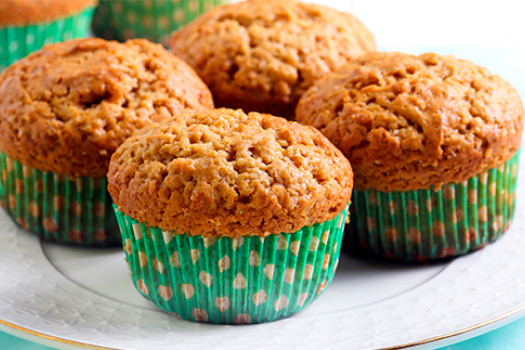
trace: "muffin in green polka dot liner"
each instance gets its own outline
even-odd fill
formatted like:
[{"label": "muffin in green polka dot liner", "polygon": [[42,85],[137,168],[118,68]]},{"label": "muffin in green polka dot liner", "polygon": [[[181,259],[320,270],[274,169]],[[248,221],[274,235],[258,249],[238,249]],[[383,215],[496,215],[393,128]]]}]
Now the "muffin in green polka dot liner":
[{"label": "muffin in green polka dot liner", "polygon": [[203,13],[218,5],[229,2],[228,0],[128,0],[124,1],[112,0],[100,0],[94,16],[92,27],[94,34],[102,38],[123,41],[132,38],[144,38],[165,44],[165,38],[175,30],[188,23]]},{"label": "muffin in green polka dot liner", "polygon": [[75,245],[100,246],[116,246],[121,244],[121,239],[116,220],[113,212],[111,199],[106,189],[107,181],[105,177],[94,178],[86,177],[79,177],[71,178],[67,176],[43,171],[27,166],[0,152],[0,183],[2,194],[1,205],[7,213],[22,228],[37,234],[47,241]]},{"label": "muffin in green polka dot liner", "polygon": [[209,90],[193,71],[181,60],[172,55],[160,45],[139,39],[121,43],[95,38],[82,38],[49,45],[16,62],[0,74],[0,131],[0,187],[5,211],[20,226],[43,240],[70,245],[103,247],[121,245],[122,241],[107,187],[106,176],[111,155],[120,143],[141,127],[186,111],[213,108],[213,102]]},{"label": "muffin in green polka dot liner", "polygon": [[90,26],[95,8],[92,1],[87,1],[90,5],[74,13],[62,16],[52,20],[47,20],[36,23],[32,23],[13,25],[2,25],[0,22],[0,72],[8,66],[31,53],[40,49],[45,45],[72,39],[86,37],[89,35]]},{"label": "muffin in green polka dot liner", "polygon": [[499,238],[509,227],[515,212],[516,191],[520,152],[518,151],[512,158],[501,166],[458,183],[447,183],[437,190],[433,188],[410,191],[381,192],[373,189],[365,190],[354,190],[353,197],[352,216],[362,218],[352,221],[347,239],[354,244],[383,257],[416,262],[458,256],[481,248]]},{"label": "muffin in green polka dot liner", "polygon": [[400,52],[372,52],[359,57],[338,71],[320,80],[302,96],[296,111],[296,120],[319,128],[349,159],[354,170],[355,187],[352,202],[352,224],[345,237],[345,246],[352,248],[361,247],[378,255],[405,261],[422,261],[454,257],[476,250],[497,239],[506,231],[514,213],[517,175],[525,112],[520,96],[514,87],[497,75],[472,62],[449,55],[426,53],[417,56]]},{"label": "muffin in green polka dot liner", "polygon": [[141,295],[150,300],[158,307],[187,320],[223,324],[243,324],[267,322],[286,317],[301,311],[322,293],[333,278],[337,267],[342,236],[348,208],[331,220],[310,226],[293,233],[254,237],[223,238],[194,236],[148,227],[115,209],[122,233],[123,244],[133,283]]},{"label": "muffin in green polka dot liner", "polygon": [[273,321],[297,313],[315,300],[333,279],[339,258],[342,237],[347,217],[352,188],[352,170],[346,158],[315,129],[265,114],[253,113],[246,114],[241,110],[217,109],[195,114],[188,114],[144,128],[123,143],[112,156],[108,174],[108,189],[113,199],[132,280],[138,292],[162,309],[187,320],[223,324],[257,323]]}]

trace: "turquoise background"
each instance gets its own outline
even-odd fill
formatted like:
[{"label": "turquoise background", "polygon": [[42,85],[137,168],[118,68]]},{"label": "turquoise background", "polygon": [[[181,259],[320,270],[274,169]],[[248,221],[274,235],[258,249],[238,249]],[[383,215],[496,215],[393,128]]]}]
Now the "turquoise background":
[{"label": "turquoise background", "polygon": [[53,348],[33,343],[29,341],[16,337],[6,333],[0,332],[0,348],[7,350],[12,350],[10,349],[17,350],[19,349],[24,350],[49,350]]}]

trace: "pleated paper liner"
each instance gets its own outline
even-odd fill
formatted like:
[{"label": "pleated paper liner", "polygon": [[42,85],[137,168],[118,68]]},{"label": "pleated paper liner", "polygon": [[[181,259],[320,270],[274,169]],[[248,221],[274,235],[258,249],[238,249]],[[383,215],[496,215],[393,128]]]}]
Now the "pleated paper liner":
[{"label": "pleated paper liner", "polygon": [[50,172],[45,172],[26,166],[0,152],[0,183],[2,191],[2,206],[10,217],[21,227],[36,234],[47,241],[80,246],[117,246],[121,244],[121,238],[112,206],[112,202],[107,190],[107,181],[105,177],[96,178],[82,177],[72,178]]},{"label": "pleated paper liner", "polygon": [[383,257],[416,262],[453,257],[476,250],[497,239],[508,229],[515,210],[515,194],[520,151],[499,168],[493,169],[460,183],[444,184],[437,192],[433,189],[390,193],[372,190],[362,191],[354,190],[352,200],[352,221],[345,237],[345,247],[358,246]]},{"label": "pleated paper liner", "polygon": [[132,38],[145,38],[152,41],[166,44],[165,40],[173,31],[190,22],[200,15],[215,6],[228,2],[228,0],[129,0],[125,1],[103,0],[99,0],[99,5],[95,13],[93,23],[93,32],[98,36],[108,39],[123,41]]},{"label": "pleated paper liner", "polygon": [[90,7],[78,13],[52,21],[32,25],[0,27],[0,72],[5,69],[9,65],[35,51],[41,49],[44,45],[76,38],[88,37],[91,22],[94,11],[94,7]]},{"label": "pleated paper liner", "polygon": [[132,280],[138,291],[158,307],[187,320],[223,324],[246,324],[272,321],[289,316],[303,309],[322,293],[333,278],[338,263],[342,235],[348,208],[332,220],[304,228],[294,233],[273,235],[263,238],[256,236],[235,238],[210,238],[163,231],[158,228],[150,228],[123,214],[115,207],[118,221],[121,228],[124,248]]}]

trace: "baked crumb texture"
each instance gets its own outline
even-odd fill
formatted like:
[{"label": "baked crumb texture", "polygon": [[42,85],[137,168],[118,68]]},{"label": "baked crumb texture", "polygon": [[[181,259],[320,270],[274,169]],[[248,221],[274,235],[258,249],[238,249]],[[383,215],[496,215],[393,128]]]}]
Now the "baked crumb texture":
[{"label": "baked crumb texture", "polygon": [[262,0],[253,0],[219,6],[206,13],[188,25],[173,33],[170,44],[172,51],[191,65],[207,84],[212,92],[217,106],[243,109],[247,111],[264,112],[291,118],[298,99],[315,80],[333,71],[357,56],[376,49],[373,36],[361,22],[351,15],[323,6],[292,1]]},{"label": "baked crumb texture", "polygon": [[515,89],[500,77],[473,63],[450,56],[428,53],[417,56],[400,53],[377,53],[363,55],[335,73],[321,80],[305,93],[297,106],[296,117],[299,122],[314,126],[323,132],[349,159],[355,172],[355,187],[360,190],[373,189],[384,192],[414,190],[440,186],[444,183],[456,183],[503,164],[513,156],[520,146],[524,114],[521,100]]},{"label": "baked crumb texture", "polygon": [[240,110],[219,109],[195,114],[189,114],[142,129],[120,146],[112,158],[108,175],[108,189],[115,203],[123,213],[149,226],[191,235],[218,236],[264,235],[294,232],[305,226],[331,219],[338,215],[349,202],[352,190],[352,171],[348,160],[317,129],[288,121],[282,118],[256,113],[245,114]]},{"label": "baked crumb texture", "polygon": [[50,45],[12,65],[0,75],[0,149],[8,155],[31,167],[64,175],[97,177],[106,175],[110,157],[116,148],[136,130],[148,124],[180,114],[184,111],[213,108],[213,100],[206,86],[188,65],[168,52],[159,45],[143,40],[131,40],[123,44],[94,38],[88,38]]}]

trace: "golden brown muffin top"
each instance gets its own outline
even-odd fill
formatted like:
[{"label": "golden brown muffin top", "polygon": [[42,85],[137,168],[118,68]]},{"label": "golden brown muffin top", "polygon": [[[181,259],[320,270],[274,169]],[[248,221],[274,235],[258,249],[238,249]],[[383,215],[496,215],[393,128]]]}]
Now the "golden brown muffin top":
[{"label": "golden brown muffin top", "polygon": [[76,13],[81,11],[88,7],[97,5],[97,0],[0,0],[0,27],[5,26],[17,26],[50,21]]},{"label": "golden brown muffin top", "polygon": [[298,121],[318,128],[348,157],[355,171],[355,187],[360,190],[372,188],[382,191],[401,191],[428,188],[433,185],[437,188],[444,183],[459,182],[502,164],[508,160],[520,146],[524,112],[520,97],[512,86],[498,76],[490,73],[487,69],[458,58],[431,53],[416,56],[400,53],[371,53],[363,56],[331,75],[321,80],[305,93],[298,105],[296,115]]},{"label": "golden brown muffin top", "polygon": [[316,129],[288,121],[282,118],[256,113],[246,114],[240,110],[218,109],[184,116],[146,127],[124,142],[112,157],[108,174],[108,189],[115,203],[122,212],[149,226],[193,235],[218,236],[264,235],[295,232],[304,226],[331,219],[341,212],[350,200],[352,189],[352,172],[348,159]]},{"label": "golden brown muffin top", "polygon": [[118,146],[136,130],[152,122],[178,115],[185,110],[198,110],[213,107],[212,97],[206,86],[189,66],[158,45],[144,40],[130,40],[124,44],[91,38],[50,45],[10,66],[0,76],[0,149],[10,156],[29,166],[42,170],[73,176],[105,176],[111,155]]},{"label": "golden brown muffin top", "polygon": [[170,44],[172,51],[190,64],[208,85],[218,106],[270,113],[292,118],[295,106],[300,97],[315,80],[333,71],[357,56],[377,48],[372,35],[354,16],[324,6],[285,0],[253,0],[219,6],[206,13],[188,25],[173,33]]}]

